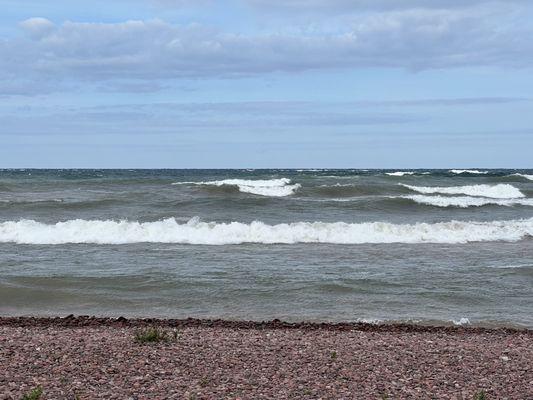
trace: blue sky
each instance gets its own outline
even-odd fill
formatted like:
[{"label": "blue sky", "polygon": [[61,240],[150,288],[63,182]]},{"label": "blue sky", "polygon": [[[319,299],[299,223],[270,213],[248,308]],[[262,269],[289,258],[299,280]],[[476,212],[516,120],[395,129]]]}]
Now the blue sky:
[{"label": "blue sky", "polygon": [[0,167],[98,167],[151,168],[299,167],[364,168],[533,167],[533,6],[526,0],[487,1],[483,0],[216,0],[14,1],[0,1]]}]

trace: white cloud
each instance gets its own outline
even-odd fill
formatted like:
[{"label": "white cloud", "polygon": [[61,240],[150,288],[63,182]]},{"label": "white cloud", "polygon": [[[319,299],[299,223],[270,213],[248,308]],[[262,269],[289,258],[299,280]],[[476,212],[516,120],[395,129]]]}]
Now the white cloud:
[{"label": "white cloud", "polygon": [[46,18],[34,17],[21,22],[19,25],[31,38],[35,39],[39,39],[51,33],[55,29],[55,25],[50,21]]},{"label": "white cloud", "polygon": [[[30,37],[7,38],[0,42],[0,81],[22,76],[31,81],[76,80],[101,82],[110,80],[157,81],[180,78],[257,76],[279,71],[296,72],[309,70],[352,69],[371,67],[398,68],[416,70],[479,66],[516,67],[532,67],[533,45],[530,40],[532,29],[513,23],[516,14],[499,4],[495,6],[472,7],[453,9],[418,9],[372,12],[355,15],[344,23],[336,32],[299,30],[295,28],[289,33],[275,30],[259,34],[245,34],[220,30],[196,24],[176,25],[161,20],[129,21],[118,23],[81,23],[69,21],[56,25],[44,18],[32,18],[22,22],[21,27]],[[293,0],[294,5],[302,2]]]}]

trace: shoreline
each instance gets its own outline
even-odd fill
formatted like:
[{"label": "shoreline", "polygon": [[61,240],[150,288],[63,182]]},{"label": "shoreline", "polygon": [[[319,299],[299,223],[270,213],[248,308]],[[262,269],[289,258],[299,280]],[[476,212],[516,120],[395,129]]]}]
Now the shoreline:
[{"label": "shoreline", "polygon": [[522,333],[533,335],[533,328],[515,326],[502,326],[454,325],[408,322],[380,322],[376,323],[362,322],[328,322],[308,321],[292,322],[276,319],[263,321],[247,320],[238,320],[218,318],[211,319],[207,318],[168,318],[134,317],[128,318],[123,316],[113,317],[105,316],[105,317],[71,314],[66,316],[0,316],[0,326],[39,327],[53,326],[68,327],[89,327],[94,326],[117,327],[121,328],[155,326],[166,328],[205,328],[209,327],[216,328],[260,330],[269,329],[290,329],[341,331],[353,330],[357,331],[378,332],[422,332],[471,333],[475,334],[484,333]]}]

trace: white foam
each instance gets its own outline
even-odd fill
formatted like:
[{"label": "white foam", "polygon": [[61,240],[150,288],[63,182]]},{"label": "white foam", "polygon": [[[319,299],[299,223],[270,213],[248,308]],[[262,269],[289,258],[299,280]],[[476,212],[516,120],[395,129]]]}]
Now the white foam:
[{"label": "white foam", "polygon": [[42,203],[53,202],[58,203],[62,203],[66,201],[62,199],[35,199],[31,200],[31,199],[27,200],[21,199],[0,199],[0,203],[11,204],[27,204]]},{"label": "white foam", "polygon": [[399,176],[399,177],[407,175],[414,175],[415,173],[416,172],[408,171],[398,171],[394,172],[389,172],[385,173],[386,175],[393,176]]},{"label": "white foam", "polygon": [[533,199],[497,199],[480,197],[460,196],[440,196],[413,195],[409,196],[401,196],[404,198],[412,200],[417,203],[439,207],[458,207],[462,208],[473,207],[478,207],[487,205],[510,206],[520,205],[527,206],[533,206]]},{"label": "white foam", "polygon": [[218,245],[248,243],[280,244],[311,243],[358,244],[369,243],[463,243],[485,241],[518,241],[533,235],[533,219],[483,222],[454,221],[437,223],[395,224],[383,222],[351,223],[298,222],[269,225],[259,221],[248,224],[237,222],[226,223],[202,222],[197,218],[193,218],[189,222],[180,224],[173,218],[152,222],[139,222],[104,220],[70,220],[53,224],[45,224],[31,220],[9,221],[0,223],[0,242],[11,242],[23,244],[52,244],[75,243],[120,244],[145,242]]},{"label": "white foam", "polygon": [[467,318],[463,317],[458,320],[452,320],[453,324],[458,326],[469,325],[471,324],[470,320]]},{"label": "white foam", "polygon": [[382,319],[372,318],[358,318],[354,321],[357,323],[369,324],[374,325],[378,325],[386,321]]},{"label": "white foam", "polygon": [[456,174],[486,174],[489,172],[487,171],[472,170],[462,169],[464,170],[458,169],[453,169],[448,172],[450,172]]},{"label": "white foam", "polygon": [[327,188],[334,187],[356,187],[359,185],[353,184],[346,184],[336,183],[332,185],[330,184],[319,185],[319,187],[329,187]]},{"label": "white foam", "polygon": [[529,264],[518,264],[516,265],[505,265],[495,266],[491,266],[488,268],[505,269],[514,269],[529,268],[533,268],[533,265]]},{"label": "white foam", "polygon": [[533,180],[533,175],[524,174],[516,173],[512,175],[515,176],[519,176],[529,180]]},{"label": "white foam", "polygon": [[237,186],[241,192],[264,196],[277,197],[282,197],[291,195],[295,193],[297,189],[302,186],[299,184],[291,184],[291,180],[286,178],[279,178],[281,179],[259,180],[229,179],[215,181],[197,182],[179,182],[173,183],[174,185],[187,184],[201,185],[222,186],[224,185]]},{"label": "white foam", "polygon": [[422,187],[409,185],[400,183],[400,185],[414,191],[425,194],[433,194],[437,193],[444,194],[462,194],[470,196],[474,196],[483,197],[503,199],[522,198],[526,196],[513,186],[508,184],[486,185],[487,184],[462,186],[442,187]]}]

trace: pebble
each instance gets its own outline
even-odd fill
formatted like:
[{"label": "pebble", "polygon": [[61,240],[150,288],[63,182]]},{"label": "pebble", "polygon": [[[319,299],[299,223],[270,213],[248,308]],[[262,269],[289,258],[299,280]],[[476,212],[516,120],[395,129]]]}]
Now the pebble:
[{"label": "pebble", "polygon": [[[450,399],[471,398],[482,389],[489,399],[533,399],[533,332],[471,328],[410,327],[402,325],[376,326],[357,325],[264,323],[188,320],[180,325],[173,321],[170,329],[178,328],[180,334],[177,342],[141,345],[133,341],[134,333],[144,321],[94,319],[71,316],[67,319],[0,318],[0,370],[0,400],[19,399],[39,384],[44,390],[43,400],[73,396],[73,390],[83,398],[92,399],[168,399],[296,399],[373,399],[387,397],[391,399],[426,398]],[[498,353],[506,368],[498,368],[494,361]],[[338,349],[335,360],[331,359],[331,349]]]}]

